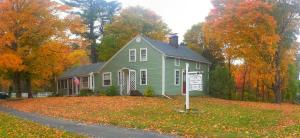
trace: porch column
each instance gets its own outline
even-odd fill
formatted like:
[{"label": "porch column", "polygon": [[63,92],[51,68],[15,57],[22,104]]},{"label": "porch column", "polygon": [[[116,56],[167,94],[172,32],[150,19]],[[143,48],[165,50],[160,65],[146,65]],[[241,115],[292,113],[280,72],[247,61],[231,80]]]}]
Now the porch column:
[{"label": "porch column", "polygon": [[67,79],[67,91],[68,95],[70,95],[69,88],[69,79]]},{"label": "porch column", "polygon": [[56,86],[56,92],[58,95],[59,87],[58,88],[59,84],[58,85],[59,82],[55,76]]}]

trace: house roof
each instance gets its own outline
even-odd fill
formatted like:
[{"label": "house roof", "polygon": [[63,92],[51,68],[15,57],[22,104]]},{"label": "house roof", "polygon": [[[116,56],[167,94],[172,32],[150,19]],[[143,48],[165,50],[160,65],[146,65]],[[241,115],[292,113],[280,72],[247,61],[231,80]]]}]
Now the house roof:
[{"label": "house roof", "polygon": [[88,65],[79,66],[79,67],[72,68],[64,72],[59,78],[68,78],[72,77],[77,76],[87,75],[93,72],[97,72],[105,63],[106,62],[101,62],[97,63]]},{"label": "house roof", "polygon": [[167,56],[172,57],[189,60],[206,63],[211,64],[208,60],[199,54],[189,48],[185,46],[180,46],[176,47],[172,46],[168,43],[163,42],[155,40],[152,39],[143,35],[143,38],[147,40],[150,44],[163,53]]}]

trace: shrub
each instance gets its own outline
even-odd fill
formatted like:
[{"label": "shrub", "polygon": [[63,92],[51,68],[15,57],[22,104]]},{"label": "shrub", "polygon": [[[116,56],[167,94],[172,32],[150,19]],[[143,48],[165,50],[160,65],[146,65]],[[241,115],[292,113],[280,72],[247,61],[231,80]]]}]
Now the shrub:
[{"label": "shrub", "polygon": [[288,69],[288,81],[287,88],[285,90],[284,96],[284,100],[289,102],[293,102],[298,98],[296,97],[297,95],[299,83],[297,79],[297,69],[295,65],[293,64],[289,64]]},{"label": "shrub", "polygon": [[106,91],[106,95],[109,96],[114,96],[118,95],[117,88],[114,86],[110,86]]},{"label": "shrub", "polygon": [[107,96],[107,93],[104,91],[99,91],[98,93],[97,91],[97,96]]},{"label": "shrub", "polygon": [[297,95],[296,93],[296,98],[295,102],[299,104],[300,104],[300,93],[298,93]]},{"label": "shrub", "polygon": [[154,91],[152,87],[150,86],[146,87],[146,89],[144,91],[144,96],[148,97],[152,97],[154,95]]},{"label": "shrub", "polygon": [[209,94],[214,97],[227,99],[231,99],[232,97],[231,93],[234,89],[234,81],[227,68],[226,67],[218,66],[211,72],[209,83],[210,91],[209,89]]},{"label": "shrub", "polygon": [[79,96],[89,96],[93,95],[93,91],[89,89],[83,89],[81,90],[80,91],[80,92]]},{"label": "shrub", "polygon": [[130,96],[143,96],[142,93],[141,93],[137,90],[131,90],[130,92]]}]

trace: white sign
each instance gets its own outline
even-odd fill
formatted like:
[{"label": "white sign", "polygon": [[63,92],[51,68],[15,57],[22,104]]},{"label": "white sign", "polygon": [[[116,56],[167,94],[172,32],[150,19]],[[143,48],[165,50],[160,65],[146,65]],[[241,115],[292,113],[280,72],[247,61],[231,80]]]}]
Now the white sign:
[{"label": "white sign", "polygon": [[203,91],[202,75],[200,72],[189,72],[189,90],[192,91]]}]

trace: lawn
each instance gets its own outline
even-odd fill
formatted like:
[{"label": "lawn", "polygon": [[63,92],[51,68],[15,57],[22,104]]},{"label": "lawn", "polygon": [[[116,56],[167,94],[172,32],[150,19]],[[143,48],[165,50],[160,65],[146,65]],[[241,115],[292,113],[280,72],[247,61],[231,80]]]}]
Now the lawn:
[{"label": "lawn", "polygon": [[17,118],[7,114],[3,113],[0,112],[0,137],[3,138],[32,138],[43,137],[56,138],[60,137],[64,138],[83,137],[78,135],[51,128],[37,124],[32,122]]},{"label": "lawn", "polygon": [[87,123],[108,124],[125,127],[149,130],[154,130],[159,132],[187,136],[193,136],[197,137],[201,136],[218,137],[284,137],[288,136],[295,137],[300,137],[300,106],[288,104],[277,105],[275,104],[248,102],[230,101],[218,99],[195,97],[191,98],[191,107],[200,111],[196,113],[185,114],[176,112],[176,110],[183,107],[184,101],[184,97],[177,97],[173,100],[155,97],[156,98],[136,97],[109,97],[101,96],[99,97],[69,97],[47,98],[34,99],[17,101],[0,101],[0,104],[8,106],[26,112],[32,112],[60,118],[82,121]]}]

